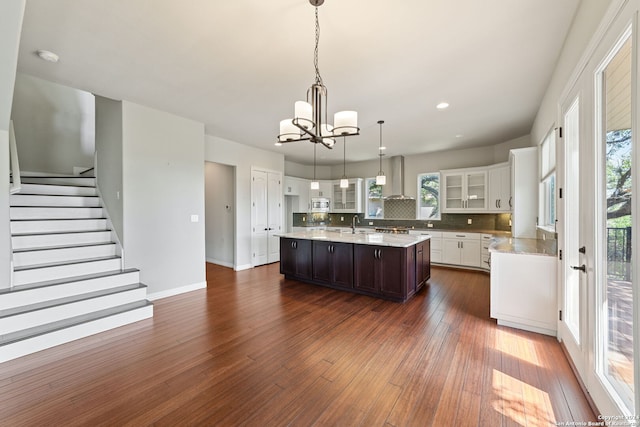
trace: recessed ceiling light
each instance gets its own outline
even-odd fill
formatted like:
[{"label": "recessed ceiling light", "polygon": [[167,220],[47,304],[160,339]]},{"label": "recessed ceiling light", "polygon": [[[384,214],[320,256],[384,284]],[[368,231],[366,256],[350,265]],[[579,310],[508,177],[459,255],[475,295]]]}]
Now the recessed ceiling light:
[{"label": "recessed ceiling light", "polygon": [[442,102],[438,104],[437,103],[436,108],[441,110],[445,109],[449,107],[449,103],[445,102]]},{"label": "recessed ceiling light", "polygon": [[461,138],[465,135],[459,134],[455,135],[456,138]]},{"label": "recessed ceiling light", "polygon": [[380,149],[378,150],[385,150],[388,148],[384,146],[382,146],[378,148]]},{"label": "recessed ceiling light", "polygon": [[39,50],[35,53],[42,59],[49,62],[56,63],[59,61],[59,56],[56,54],[50,51],[44,50]]},{"label": "recessed ceiling light", "polygon": [[278,146],[282,146],[282,143],[278,142],[277,142],[273,145],[280,147]]}]

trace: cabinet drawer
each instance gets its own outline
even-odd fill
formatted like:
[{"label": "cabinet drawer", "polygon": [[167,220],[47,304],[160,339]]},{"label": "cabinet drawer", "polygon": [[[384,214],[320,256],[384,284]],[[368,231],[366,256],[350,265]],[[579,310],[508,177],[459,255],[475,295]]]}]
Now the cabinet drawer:
[{"label": "cabinet drawer", "polygon": [[446,239],[454,239],[461,240],[459,239],[474,240],[480,240],[481,238],[481,234],[479,233],[454,232],[442,232],[442,237]]},{"label": "cabinet drawer", "polygon": [[442,252],[439,250],[434,250],[432,246],[431,251],[431,262],[437,263],[441,263],[442,261]]}]

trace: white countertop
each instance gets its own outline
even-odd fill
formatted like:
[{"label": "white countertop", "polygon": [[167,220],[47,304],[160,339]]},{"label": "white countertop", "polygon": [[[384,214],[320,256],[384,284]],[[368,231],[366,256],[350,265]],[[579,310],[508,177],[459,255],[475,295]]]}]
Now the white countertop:
[{"label": "white countertop", "polygon": [[312,230],[314,231],[294,232],[290,233],[276,234],[276,236],[280,237],[297,239],[312,240],[372,245],[380,246],[403,247],[409,247],[425,240],[430,239],[429,235],[390,234],[386,233],[359,233],[353,234],[350,232],[339,232],[320,230]]},{"label": "white countertop", "polygon": [[538,255],[551,256],[555,257],[557,253],[556,241],[525,238],[496,238],[492,244],[488,247],[490,252],[497,252],[517,254]]}]

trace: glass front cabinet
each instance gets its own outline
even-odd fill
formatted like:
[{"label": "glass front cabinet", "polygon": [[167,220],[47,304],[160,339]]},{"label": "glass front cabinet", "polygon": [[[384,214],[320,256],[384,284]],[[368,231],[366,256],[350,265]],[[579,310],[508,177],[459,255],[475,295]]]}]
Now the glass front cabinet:
[{"label": "glass front cabinet", "polygon": [[485,167],[482,169],[470,169],[442,171],[443,208],[442,211],[446,213],[475,212],[482,212],[487,210],[487,171]]}]

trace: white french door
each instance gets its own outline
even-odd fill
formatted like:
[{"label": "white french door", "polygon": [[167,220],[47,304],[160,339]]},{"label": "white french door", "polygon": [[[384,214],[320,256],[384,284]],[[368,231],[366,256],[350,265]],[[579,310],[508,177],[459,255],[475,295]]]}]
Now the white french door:
[{"label": "white french door", "polygon": [[584,378],[587,364],[586,330],[587,280],[585,258],[586,249],[582,230],[585,226],[581,203],[585,202],[580,196],[584,191],[580,183],[586,184],[585,179],[581,179],[580,156],[581,141],[586,135],[581,116],[581,96],[579,92],[570,98],[562,107],[562,138],[558,138],[561,177],[560,186],[563,195],[558,204],[559,236],[559,249],[561,253],[559,276],[559,300],[561,304],[561,319],[558,326],[559,337],[564,344],[580,376]]},{"label": "white french door", "polygon": [[587,56],[582,59],[576,78],[571,81],[560,102],[559,117],[564,135],[557,143],[559,186],[564,191],[558,205],[558,248],[563,251],[558,274],[562,317],[558,329],[559,337],[601,415],[624,417],[619,419],[636,419],[640,406],[637,387],[640,382],[637,356],[639,351],[638,262],[640,258],[638,224],[639,201],[633,197],[640,169],[637,138],[639,86],[638,81],[638,14],[640,10],[640,0],[613,0]]},{"label": "white french door", "polygon": [[252,246],[252,265],[256,266],[279,261],[279,238],[275,236],[282,231],[282,183],[281,173],[272,171],[252,170],[251,194],[252,202],[251,208]]},{"label": "white french door", "polygon": [[595,255],[594,283],[595,323],[594,374],[602,384],[605,391],[620,409],[626,414],[634,414],[636,410],[635,384],[637,374],[634,337],[637,333],[637,320],[633,316],[637,308],[637,283],[634,262],[632,246],[635,240],[634,224],[637,223],[633,207],[637,166],[634,158],[636,134],[637,97],[634,93],[637,85],[635,30],[637,23],[637,10],[616,37],[606,45],[600,64],[595,71],[596,105],[595,166],[596,173],[595,236],[598,250]]}]

